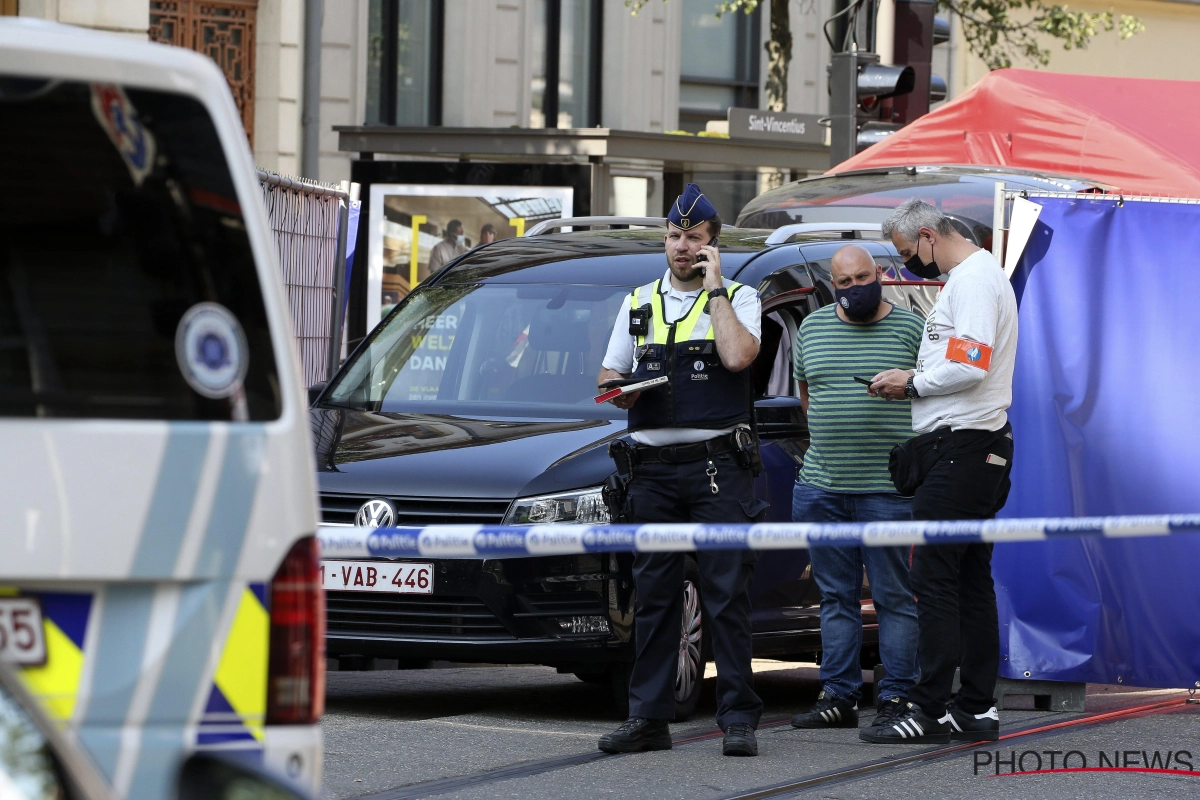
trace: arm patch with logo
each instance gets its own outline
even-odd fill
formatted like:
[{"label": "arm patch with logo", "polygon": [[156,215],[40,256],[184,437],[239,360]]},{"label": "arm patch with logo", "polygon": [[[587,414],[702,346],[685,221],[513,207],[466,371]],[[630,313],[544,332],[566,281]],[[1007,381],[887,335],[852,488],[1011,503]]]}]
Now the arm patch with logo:
[{"label": "arm patch with logo", "polygon": [[989,370],[992,353],[992,347],[975,341],[955,337],[951,337],[948,342],[945,359],[977,367],[985,371]]}]

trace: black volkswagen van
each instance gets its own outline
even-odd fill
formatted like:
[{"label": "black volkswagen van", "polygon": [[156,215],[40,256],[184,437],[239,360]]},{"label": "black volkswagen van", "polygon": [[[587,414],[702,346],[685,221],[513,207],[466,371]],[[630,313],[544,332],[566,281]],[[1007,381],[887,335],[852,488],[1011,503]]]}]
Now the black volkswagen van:
[{"label": "black volkswagen van", "polygon": [[[576,231],[502,240],[469,252],[421,285],[388,315],[355,351],[328,385],[315,391],[311,419],[316,443],[322,517],[325,525],[432,525],[583,523],[608,521],[600,487],[615,468],[606,451],[610,441],[625,434],[625,411],[594,403],[595,381],[619,307],[633,288],[663,276],[667,269],[662,229]],[[425,660],[544,664],[612,688],[619,707],[624,705],[633,650],[632,555],[586,555],[503,559],[415,560],[403,570],[411,579],[373,591],[328,591],[327,653],[348,667],[368,659]],[[878,223],[843,225],[800,225],[774,231],[726,227],[720,238],[723,275],[758,289],[763,302],[762,347],[754,366],[756,415],[766,472],[757,481],[756,494],[769,503],[768,520],[789,521],[792,487],[808,444],[808,430],[791,373],[792,345],[803,316],[834,299],[829,279],[829,258],[848,239],[859,240],[886,270],[885,298],[924,316],[941,286],[904,273],[892,245],[879,241]],[[819,652],[819,594],[804,550],[771,553],[758,561],[752,590],[755,655],[784,658]],[[676,692],[680,717],[687,718],[697,700],[709,649],[695,564],[689,562]],[[873,666],[876,620],[864,587],[864,662]]]}]

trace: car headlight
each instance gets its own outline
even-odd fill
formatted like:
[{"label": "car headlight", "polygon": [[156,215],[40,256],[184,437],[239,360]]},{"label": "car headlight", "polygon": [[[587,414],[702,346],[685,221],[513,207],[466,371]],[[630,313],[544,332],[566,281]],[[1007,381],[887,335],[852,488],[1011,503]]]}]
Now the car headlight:
[{"label": "car headlight", "polygon": [[515,500],[504,520],[504,524],[519,525],[558,523],[609,523],[608,510],[603,500],[601,487],[591,487],[573,491],[519,499]]}]

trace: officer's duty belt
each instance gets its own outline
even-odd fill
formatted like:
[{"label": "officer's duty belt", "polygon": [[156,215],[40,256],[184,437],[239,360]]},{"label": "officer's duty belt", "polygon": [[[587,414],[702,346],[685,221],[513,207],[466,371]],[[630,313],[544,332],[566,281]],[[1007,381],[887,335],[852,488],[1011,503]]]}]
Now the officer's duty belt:
[{"label": "officer's duty belt", "polygon": [[653,446],[636,444],[634,450],[636,463],[655,463],[676,464],[687,463],[708,458],[719,454],[737,452],[739,448],[736,438],[736,431],[700,442],[665,446]]}]

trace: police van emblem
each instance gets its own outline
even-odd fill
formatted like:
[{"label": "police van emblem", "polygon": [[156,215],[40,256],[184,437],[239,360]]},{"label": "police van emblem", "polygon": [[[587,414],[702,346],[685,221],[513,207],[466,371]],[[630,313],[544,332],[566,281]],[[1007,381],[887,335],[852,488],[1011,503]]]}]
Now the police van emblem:
[{"label": "police van emblem", "polygon": [[225,307],[217,303],[205,302],[191,306],[178,323],[175,342],[177,363],[185,380],[194,391],[207,398],[218,399],[230,397],[240,390],[248,365],[248,348],[246,338],[236,317]]},{"label": "police van emblem", "polygon": [[705,367],[705,363],[701,360],[697,360],[693,366],[696,371],[703,371]]},{"label": "police van emblem", "polygon": [[120,86],[108,84],[92,84],[91,89],[93,114],[126,164],[135,185],[139,186],[153,169],[156,152],[154,136],[140,123],[136,110]]},{"label": "police van emblem", "polygon": [[368,501],[361,506],[356,515],[355,524],[360,527],[377,528],[381,527],[388,528],[393,527],[395,522],[395,507],[385,499],[376,498]]}]

